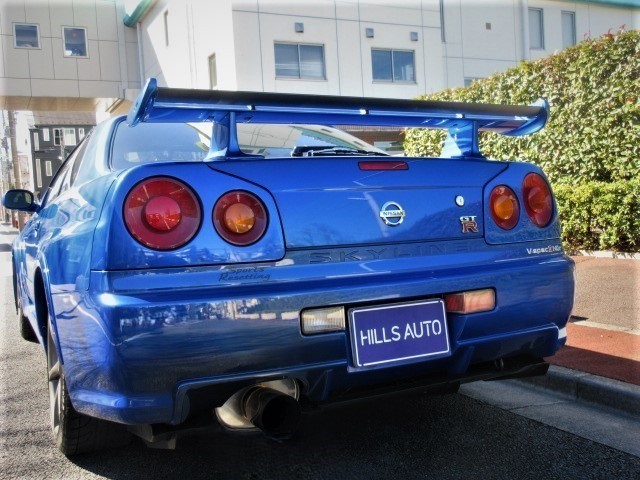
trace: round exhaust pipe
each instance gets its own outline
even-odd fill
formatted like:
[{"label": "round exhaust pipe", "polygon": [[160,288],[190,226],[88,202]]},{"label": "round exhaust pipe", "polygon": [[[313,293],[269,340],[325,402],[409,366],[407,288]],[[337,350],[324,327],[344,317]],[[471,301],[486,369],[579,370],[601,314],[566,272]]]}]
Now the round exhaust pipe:
[{"label": "round exhaust pipe", "polygon": [[299,424],[301,413],[300,406],[296,399],[277,390],[265,387],[255,387],[247,391],[242,399],[241,406],[244,417],[256,427],[262,430],[266,435],[276,438],[285,438],[293,434]]}]

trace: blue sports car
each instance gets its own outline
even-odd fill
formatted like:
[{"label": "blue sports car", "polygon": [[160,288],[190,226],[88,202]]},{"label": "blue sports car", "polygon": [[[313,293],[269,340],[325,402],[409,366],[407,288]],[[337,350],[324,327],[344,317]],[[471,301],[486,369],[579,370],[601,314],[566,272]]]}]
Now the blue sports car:
[{"label": "blue sports car", "polygon": [[[287,437],[294,431],[305,408],[372,395],[417,388],[435,392],[455,392],[461,383],[544,374],[549,366],[542,358],[554,354],[566,341],[566,325],[574,302],[574,263],[562,250],[557,209],[550,186],[539,168],[529,163],[488,161],[478,149],[478,131],[491,131],[511,136],[535,133],[545,125],[549,108],[543,100],[529,106],[516,106],[160,88],[151,78],[127,117],[114,118],[99,125],[68,157],[41,200],[25,189],[6,192],[4,206],[33,214],[13,245],[15,298],[22,337],[41,343],[46,353],[52,429],[59,448],[68,455],[119,445],[135,434],[152,445],[172,448],[179,433],[215,422],[235,431],[261,430],[271,437]],[[441,158],[393,157],[334,127],[342,125],[439,128],[448,132]]]}]

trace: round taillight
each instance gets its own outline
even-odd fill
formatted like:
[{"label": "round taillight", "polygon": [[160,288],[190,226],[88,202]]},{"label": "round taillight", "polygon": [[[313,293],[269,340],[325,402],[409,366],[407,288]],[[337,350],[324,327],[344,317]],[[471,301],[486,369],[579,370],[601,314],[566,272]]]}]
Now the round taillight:
[{"label": "round taillight", "polygon": [[263,235],[267,228],[268,218],[266,210],[262,202],[251,193],[243,191],[233,191],[225,194],[216,202],[213,212],[213,223],[218,234],[226,241],[234,245],[245,246],[257,242]]},{"label": "round taillight", "polygon": [[544,227],[548,225],[553,215],[553,201],[551,191],[549,185],[542,176],[536,173],[528,173],[523,182],[523,195],[526,212],[533,223],[539,227]]},{"label": "round taillight", "polygon": [[490,198],[490,210],[492,218],[499,227],[505,230],[509,230],[515,227],[518,222],[520,214],[520,209],[518,200],[514,192],[507,186],[502,185],[494,188],[491,193]]},{"label": "round taillight", "polygon": [[175,179],[168,177],[155,177],[144,180],[133,187],[125,199],[123,214],[127,229],[134,238],[147,247],[159,250],[169,250],[178,248],[189,242],[198,231],[202,219],[200,204],[193,191],[185,184]]}]

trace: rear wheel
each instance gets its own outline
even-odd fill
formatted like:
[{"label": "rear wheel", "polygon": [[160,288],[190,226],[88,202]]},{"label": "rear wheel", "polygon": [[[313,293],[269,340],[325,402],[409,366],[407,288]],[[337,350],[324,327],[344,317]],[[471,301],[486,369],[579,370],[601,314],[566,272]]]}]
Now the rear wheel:
[{"label": "rear wheel", "polygon": [[15,263],[13,263],[13,288],[14,298],[19,325],[20,334],[23,339],[28,341],[37,343],[38,340],[34,332],[28,319],[24,314],[22,307],[20,291],[16,272]]},{"label": "rear wheel", "polygon": [[67,456],[83,453],[92,452],[125,445],[131,440],[131,435],[126,431],[126,426],[86,416],[77,412],[71,404],[65,380],[64,370],[59,360],[58,351],[49,325],[47,332],[47,367],[49,390],[51,428],[58,448]]},{"label": "rear wheel", "polygon": [[16,301],[17,305],[17,309],[19,325],[21,337],[25,340],[36,343],[38,343],[38,340],[30,323],[27,317],[24,315],[22,307],[20,298],[18,297]]}]

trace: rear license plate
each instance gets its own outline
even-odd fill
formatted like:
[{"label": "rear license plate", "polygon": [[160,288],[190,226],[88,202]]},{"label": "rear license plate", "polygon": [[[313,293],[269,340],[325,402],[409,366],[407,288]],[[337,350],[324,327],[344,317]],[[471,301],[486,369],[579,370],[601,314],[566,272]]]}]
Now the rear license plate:
[{"label": "rear license plate", "polygon": [[353,362],[356,367],[368,367],[386,364],[407,363],[426,357],[444,357],[451,354],[449,342],[444,303],[441,299],[410,303],[353,309],[349,311],[350,332]]}]

